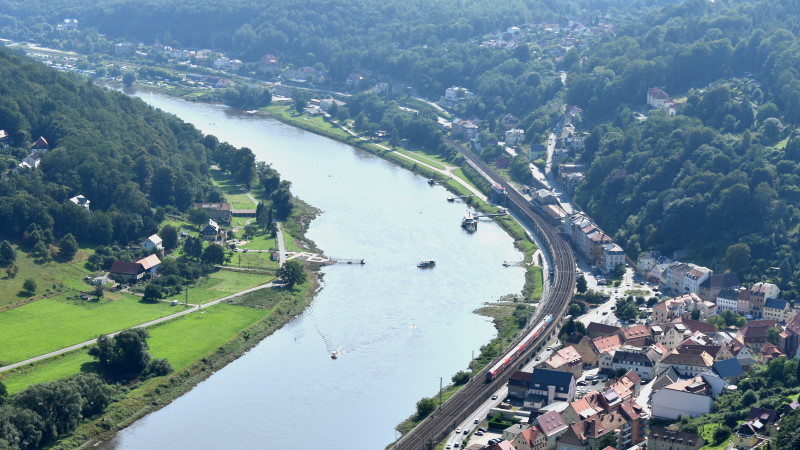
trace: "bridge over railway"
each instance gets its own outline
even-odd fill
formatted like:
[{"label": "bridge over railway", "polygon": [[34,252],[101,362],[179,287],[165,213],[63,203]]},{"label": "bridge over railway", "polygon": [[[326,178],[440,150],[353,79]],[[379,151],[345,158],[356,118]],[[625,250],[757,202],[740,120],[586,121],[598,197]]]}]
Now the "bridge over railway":
[{"label": "bridge over railway", "polygon": [[506,383],[515,370],[520,368],[551,339],[560,327],[568,305],[574,293],[576,274],[576,267],[574,255],[569,245],[556,228],[552,226],[531,208],[529,204],[521,194],[493,171],[490,167],[471,151],[450,140],[450,144],[455,146],[467,159],[471,165],[489,181],[497,184],[505,190],[507,198],[507,208],[520,220],[534,230],[552,273],[544,287],[541,305],[527,327],[508,348],[513,349],[519,340],[529,332],[546,314],[553,314],[554,319],[545,332],[509,367],[489,383],[485,382],[486,372],[500,357],[474,377],[459,391],[430,416],[401,438],[392,448],[399,450],[431,450],[495,391]]}]

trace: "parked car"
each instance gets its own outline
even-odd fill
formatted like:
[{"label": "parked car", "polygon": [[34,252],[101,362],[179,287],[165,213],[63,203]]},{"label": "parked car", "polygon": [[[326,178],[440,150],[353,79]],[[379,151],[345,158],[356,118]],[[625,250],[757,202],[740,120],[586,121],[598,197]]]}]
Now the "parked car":
[{"label": "parked car", "polygon": [[474,434],[478,436],[483,436],[484,433],[482,431],[478,431]]}]

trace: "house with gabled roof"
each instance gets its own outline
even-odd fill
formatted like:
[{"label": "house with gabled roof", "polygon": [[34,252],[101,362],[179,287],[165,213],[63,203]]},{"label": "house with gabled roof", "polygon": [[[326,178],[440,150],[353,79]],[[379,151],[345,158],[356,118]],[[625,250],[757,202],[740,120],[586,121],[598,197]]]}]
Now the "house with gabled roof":
[{"label": "house with gabled roof", "polygon": [[87,210],[87,211],[90,210],[90,205],[91,201],[84,196],[82,195],[76,195],[76,196],[69,198],[70,202]]},{"label": "house with gabled roof", "polygon": [[713,366],[714,360],[709,354],[704,351],[685,350],[681,353],[673,352],[664,357],[659,363],[657,371],[661,372],[668,366],[672,366],[684,377],[693,377],[708,370]]},{"label": "house with gabled roof", "polygon": [[609,336],[602,336],[592,340],[592,345],[594,346],[597,357],[597,364],[603,372],[611,369],[614,353],[618,349],[623,345],[622,335],[616,334]]},{"label": "house with gabled roof", "polygon": [[514,438],[511,442],[512,445],[515,450],[544,450],[547,445],[547,438],[538,426],[534,425],[525,429]]},{"label": "house with gabled roof", "polygon": [[763,318],[769,320],[774,320],[782,324],[788,323],[793,317],[792,313],[793,311],[787,301],[783,299],[773,298],[769,298],[765,300],[763,308]]},{"label": "house with gabled roof", "polygon": [[644,324],[634,325],[623,330],[623,339],[626,345],[638,347],[645,347],[652,344],[653,342],[651,330],[649,326]]},{"label": "house with gabled roof", "polygon": [[225,230],[220,227],[213,219],[209,219],[207,224],[201,228],[200,232],[200,236],[202,239],[216,242],[217,241],[224,241],[226,238],[226,234]]},{"label": "house with gabled roof", "polygon": [[30,147],[31,154],[43,153],[49,151],[50,147],[48,141],[41,135],[37,140],[32,143]]},{"label": "house with gabled roof", "polygon": [[548,449],[556,448],[556,440],[567,431],[568,426],[560,415],[554,411],[549,411],[534,418],[534,424],[538,426],[541,431],[545,435]]},{"label": "house with gabled roof", "polygon": [[134,283],[142,279],[147,274],[141,263],[136,262],[114,261],[111,267],[109,276],[113,279],[118,279],[123,282]]},{"label": "house with gabled roof", "polygon": [[738,330],[736,337],[746,345],[756,352],[760,351],[761,347],[766,343],[767,333],[770,328],[779,326],[776,320],[751,320],[743,327]]},{"label": "house with gabled roof", "polygon": [[746,376],[746,372],[737,358],[731,358],[719,361],[716,361],[713,365],[713,370],[717,375],[728,383],[735,384]]},{"label": "house with gabled roof", "polygon": [[608,336],[616,334],[622,334],[621,328],[616,326],[595,322],[591,322],[586,326],[587,335],[592,339],[603,336]]},{"label": "house with gabled roof", "polygon": [[540,368],[536,368],[531,372],[517,371],[510,378],[508,384],[509,396],[524,399],[525,405],[533,409],[538,409],[555,401],[569,401],[574,398],[576,382],[574,375],[570,372],[564,372]]},{"label": "house with gabled roof", "polygon": [[762,364],[766,364],[773,359],[778,358],[776,357],[786,356],[784,352],[780,350],[780,348],[770,343],[765,343],[761,348],[758,354],[757,360]]},{"label": "house with gabled roof", "polygon": [[151,277],[156,275],[157,269],[161,262],[156,254],[152,254],[135,262],[143,267],[141,268],[152,276]]},{"label": "house with gabled roof", "polygon": [[661,349],[654,346],[643,348],[624,346],[614,352],[611,368],[614,370],[623,369],[626,371],[632,370],[645,380],[650,380],[655,376],[657,367],[659,362],[664,356]]},{"label": "house with gabled roof", "polygon": [[593,366],[597,363],[597,356],[592,341],[588,336],[578,333],[573,333],[564,341],[564,345],[572,346],[580,356],[583,364]]},{"label": "house with gabled roof", "polygon": [[145,250],[150,251],[163,250],[163,242],[161,238],[157,234],[153,234],[146,239],[141,242],[140,247]]},{"label": "house with gabled roof", "polygon": [[577,378],[581,377],[582,369],[582,364],[581,355],[571,346],[570,346],[557,350],[544,364],[546,368],[559,371],[570,372]]},{"label": "house with gabled roof", "polygon": [[737,274],[733,272],[718,274],[713,274],[700,284],[699,288],[697,293],[702,300],[709,301],[714,301],[720,292],[727,290],[731,290],[739,286],[740,282]]},{"label": "house with gabled roof", "polygon": [[698,450],[705,445],[704,439],[699,435],[692,433],[684,432],[655,426],[651,426],[649,435],[647,439],[647,449],[692,450]]}]

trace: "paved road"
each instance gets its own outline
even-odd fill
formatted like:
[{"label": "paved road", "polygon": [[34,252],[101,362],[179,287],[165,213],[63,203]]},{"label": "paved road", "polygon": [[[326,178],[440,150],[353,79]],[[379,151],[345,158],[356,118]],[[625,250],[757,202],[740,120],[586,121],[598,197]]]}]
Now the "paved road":
[{"label": "paved road", "polygon": [[277,238],[279,249],[278,248],[279,254],[279,268],[285,264],[286,258],[286,251],[283,233],[279,222],[275,223],[277,230]]},{"label": "paved road", "polygon": [[[131,328],[144,328],[170,320],[215,305],[219,303],[245,294],[251,292],[274,286],[272,282],[265,284],[261,285],[197,306],[185,309],[176,313],[153,320],[137,325]],[[98,339],[93,339],[84,342],[19,362],[6,366],[0,367],[0,373],[25,365],[74,350],[82,348],[95,343]],[[125,330],[120,330],[107,336],[114,336]]]}]

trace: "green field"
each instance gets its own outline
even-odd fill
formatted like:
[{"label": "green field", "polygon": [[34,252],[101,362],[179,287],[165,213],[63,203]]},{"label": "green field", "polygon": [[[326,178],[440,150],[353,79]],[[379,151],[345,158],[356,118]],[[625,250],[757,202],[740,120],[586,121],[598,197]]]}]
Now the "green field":
[{"label": "green field", "polygon": [[226,198],[227,202],[231,204],[231,209],[256,209],[256,204],[247,195],[244,191],[229,179],[222,174],[220,170],[211,170],[212,182],[222,190]]},{"label": "green field", "polygon": [[15,278],[9,278],[4,271],[0,271],[0,292],[4,293],[0,298],[0,307],[6,306],[26,301],[28,297],[20,294],[24,281],[29,278],[36,281],[37,287],[34,297],[39,298],[46,294],[50,294],[68,291],[81,291],[88,292],[92,290],[91,286],[83,282],[84,277],[92,273],[83,266],[86,260],[93,250],[87,249],[81,249],[72,261],[68,263],[49,262],[40,264],[27,254],[17,248],[17,258],[14,263],[19,268]]},{"label": "green field", "polygon": [[262,233],[252,238],[247,244],[240,246],[242,248],[246,248],[250,250],[256,249],[265,250],[270,250],[277,249],[278,245],[276,239],[272,237],[270,233]]},{"label": "green field", "polygon": [[[200,280],[188,289],[188,303],[203,304],[271,281],[274,277],[257,274],[227,270],[219,270]],[[170,297],[166,300],[176,300],[183,303],[185,297],[185,293],[183,292]]]},{"label": "green field", "polygon": [[139,297],[128,295],[119,295],[119,299],[113,300],[105,298],[98,301],[68,300],[66,295],[61,295],[55,298],[41,300],[3,312],[0,317],[0,359],[5,364],[17,362],[95,338],[100,335],[117,331],[136,325],[179,311],[181,307],[173,307],[166,303],[149,304],[141,303]]},{"label": "green field", "polygon": [[[266,310],[223,304],[219,304],[196,313],[181,317],[147,330],[151,336],[148,340],[152,356],[156,358],[167,358],[175,370],[179,370],[198,360],[236,335],[238,331],[249,327],[270,312]],[[33,384],[61,379],[78,373],[94,360],[86,350],[81,349],[2,374],[0,378],[7,387],[10,393],[18,392]]]},{"label": "green field", "polygon": [[426,155],[422,155],[417,152],[397,148],[396,151],[413,159],[420,162],[436,168],[442,171],[445,167],[445,165],[431,158]]}]

